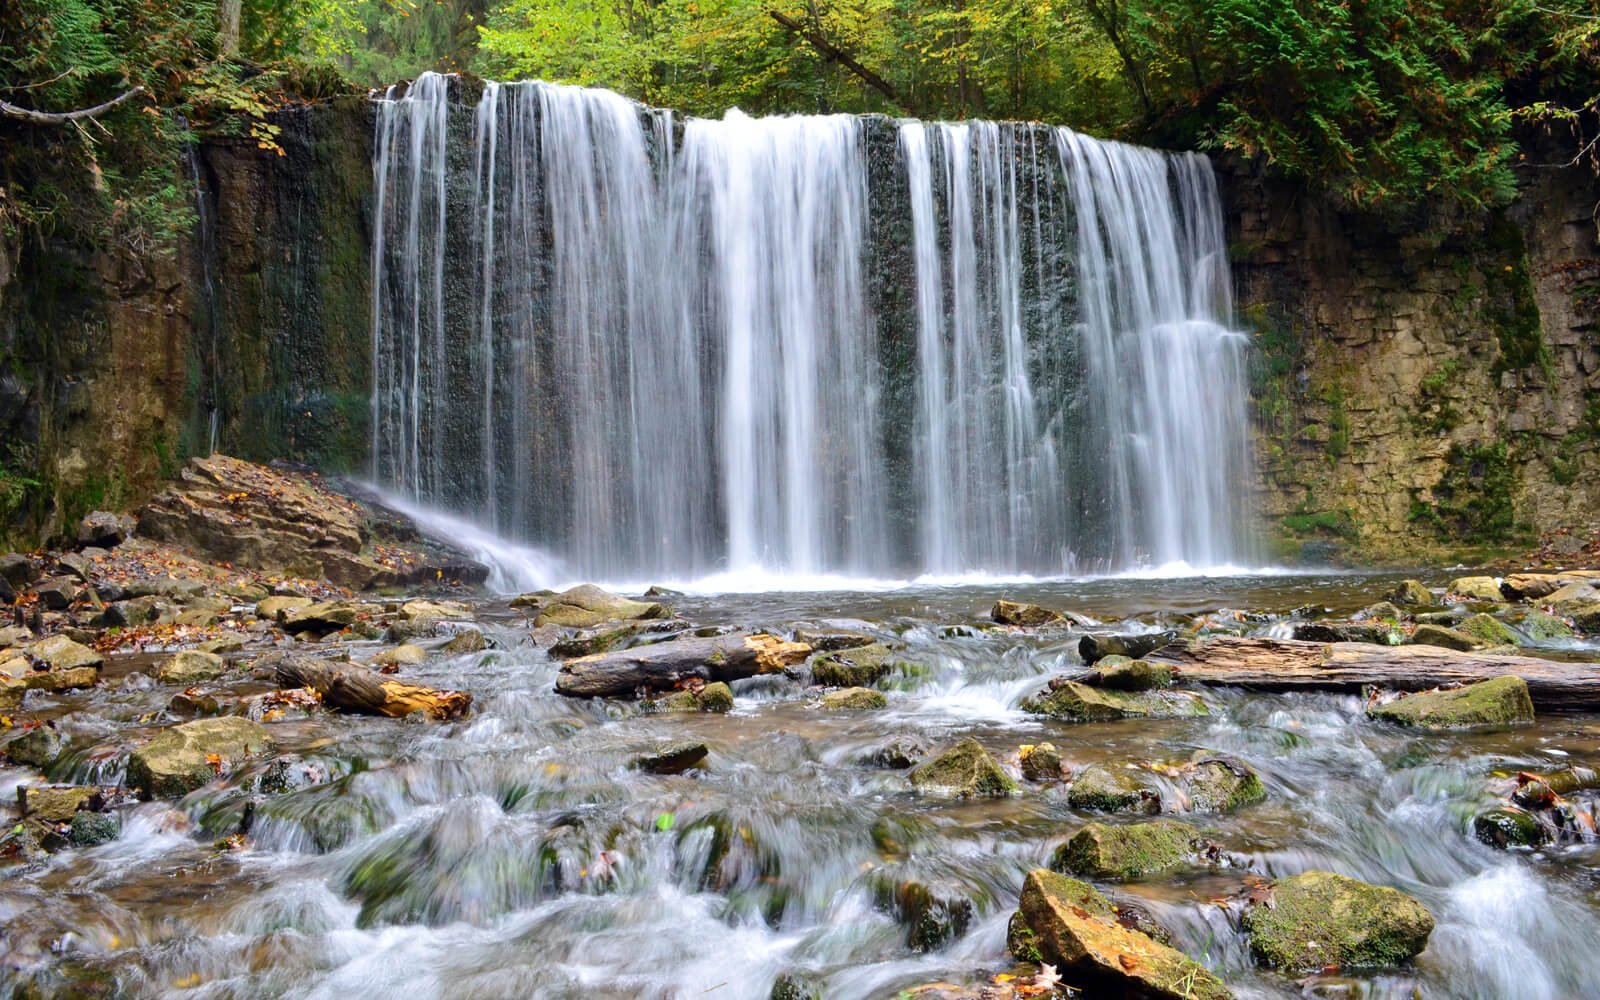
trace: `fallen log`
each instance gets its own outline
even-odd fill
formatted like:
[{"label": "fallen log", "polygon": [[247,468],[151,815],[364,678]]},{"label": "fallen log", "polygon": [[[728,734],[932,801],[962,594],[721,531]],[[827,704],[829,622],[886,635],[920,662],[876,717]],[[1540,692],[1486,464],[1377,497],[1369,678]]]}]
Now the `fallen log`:
[{"label": "fallen log", "polygon": [[1516,655],[1457,651],[1427,645],[1389,646],[1350,642],[1322,643],[1282,639],[1218,637],[1175,642],[1145,657],[1175,665],[1182,680],[1214,686],[1238,686],[1270,691],[1309,690],[1356,692],[1367,684],[1411,691],[1476,682],[1504,675],[1517,675],[1526,681],[1535,709],[1542,711],[1600,710],[1600,666],[1589,663],[1566,663]]},{"label": "fallen log", "polygon": [[807,643],[787,642],[774,635],[759,633],[687,638],[571,659],[564,664],[556,681],[556,692],[573,697],[624,696],[671,690],[694,678],[707,682],[730,681],[763,674],[777,673],[803,661],[813,650]]},{"label": "fallen log", "polygon": [[284,688],[309,688],[316,692],[325,705],[357,713],[399,718],[420,711],[437,720],[448,720],[463,717],[472,703],[471,695],[464,692],[437,690],[392,679],[367,668],[299,657],[285,657],[276,664],[276,680]]}]

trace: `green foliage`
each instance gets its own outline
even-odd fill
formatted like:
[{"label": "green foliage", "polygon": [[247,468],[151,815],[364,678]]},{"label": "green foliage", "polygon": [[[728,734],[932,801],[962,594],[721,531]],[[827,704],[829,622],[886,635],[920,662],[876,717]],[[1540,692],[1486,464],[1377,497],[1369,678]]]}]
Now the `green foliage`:
[{"label": "green foliage", "polygon": [[1410,521],[1431,525],[1443,539],[1469,543],[1506,541],[1522,531],[1515,518],[1514,494],[1518,486],[1519,474],[1505,441],[1485,446],[1452,445],[1446,457],[1446,468],[1431,491],[1431,504],[1414,494],[1409,513]]},{"label": "green foliage", "polygon": [[1314,513],[1297,513],[1283,516],[1283,524],[1286,529],[1300,535],[1327,535],[1354,541],[1357,535],[1355,524],[1348,513],[1340,511],[1322,511]]},{"label": "green foliage", "polygon": [[1416,413],[1412,417],[1412,423],[1421,433],[1446,434],[1460,424],[1462,416],[1452,401],[1450,391],[1460,373],[1460,361],[1454,357],[1443,359],[1435,369],[1419,381]]}]

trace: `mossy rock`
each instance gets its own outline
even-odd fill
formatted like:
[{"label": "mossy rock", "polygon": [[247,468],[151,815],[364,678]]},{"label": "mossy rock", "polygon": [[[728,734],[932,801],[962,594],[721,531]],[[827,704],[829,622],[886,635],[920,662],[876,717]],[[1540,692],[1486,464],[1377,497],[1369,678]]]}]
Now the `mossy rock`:
[{"label": "mossy rock", "polygon": [[1551,839],[1546,829],[1531,812],[1512,806],[1502,806],[1481,813],[1474,818],[1474,834],[1480,842],[1501,848],[1526,847],[1538,847]]},{"label": "mossy rock", "polygon": [[1517,645],[1518,636],[1508,626],[1486,613],[1477,613],[1467,618],[1455,626],[1456,630],[1471,636],[1490,646]]},{"label": "mossy rock", "polygon": [[668,713],[705,712],[726,713],[732,709],[734,701],[730,686],[723,681],[705,685],[699,692],[687,690],[678,691],[660,698],[648,700],[641,703],[642,708],[648,712]]},{"label": "mossy rock", "polygon": [[1009,937],[1015,953],[1028,952],[1074,979],[1100,988],[1096,995],[1141,997],[1145,1000],[1230,1000],[1232,995],[1216,976],[1184,954],[1116,921],[1111,905],[1090,886],[1047,870],[1038,868],[1026,877],[1019,902],[1020,923]]},{"label": "mossy rock", "polygon": [[1074,809],[1107,812],[1129,811],[1154,812],[1160,808],[1160,791],[1145,774],[1129,769],[1114,769],[1097,764],[1086,767],[1077,775],[1068,791],[1068,804]]},{"label": "mossy rock", "polygon": [[68,841],[75,847],[84,848],[98,846],[116,839],[120,835],[121,829],[117,817],[107,813],[79,811],[71,819],[67,836]]},{"label": "mossy rock", "polygon": [[1021,769],[1025,778],[1034,782],[1057,781],[1062,777],[1062,759],[1058,749],[1051,743],[1045,742],[1026,749],[1020,758]]},{"label": "mossy rock", "polygon": [[1101,689],[1073,681],[1055,680],[1049,689],[1023,701],[1020,707],[1025,711],[1066,721],[1081,722],[1096,722],[1130,718],[1180,718],[1208,715],[1205,703],[1198,695],[1188,692],[1129,692]]},{"label": "mossy rock", "polygon": [[822,686],[851,688],[868,687],[904,664],[895,651],[880,643],[873,643],[868,645],[834,651],[818,657],[812,661],[812,681]]},{"label": "mossy rock", "polygon": [[1260,903],[1247,910],[1243,918],[1253,952],[1263,964],[1293,974],[1318,971],[1330,965],[1342,967],[1394,967],[1423,951],[1434,926],[1433,916],[1419,901],[1397,890],[1368,884],[1337,874],[1314,871],[1280,880],[1272,886],[1272,904]]},{"label": "mossy rock", "polygon": [[1407,579],[1398,584],[1383,596],[1386,600],[1398,605],[1432,605],[1436,603],[1432,592],[1423,584],[1419,581],[1414,579]]},{"label": "mossy rock", "polygon": [[811,976],[795,973],[786,973],[778,976],[769,995],[769,1000],[823,1000],[822,988]]},{"label": "mossy rock", "polygon": [[999,765],[975,739],[968,737],[914,767],[908,774],[911,785],[920,791],[954,795],[962,797],[1011,794],[1020,791],[1020,786]]},{"label": "mossy rock", "polygon": [[427,652],[420,647],[412,644],[403,644],[382,652],[372,659],[374,664],[398,666],[405,665],[417,665],[423,663],[427,657]]},{"label": "mossy rock", "polygon": [[894,914],[907,933],[907,944],[915,951],[933,951],[967,931],[977,913],[973,901],[953,887],[927,883],[919,879],[896,879],[885,870],[872,875],[871,884],[878,908]]},{"label": "mossy rock", "polygon": [[1372,718],[1434,730],[1456,729],[1477,726],[1501,726],[1533,721],[1534,713],[1526,682],[1521,677],[1505,676],[1446,691],[1429,691],[1409,695],[1388,703],[1368,706],[1367,713]]},{"label": "mossy rock", "polygon": [[211,781],[218,775],[211,758],[216,758],[216,765],[233,768],[251,755],[269,748],[272,742],[266,730],[257,723],[237,716],[193,721],[166,730],[147,745],[130,753],[126,781],[128,785],[140,789],[145,798],[178,797]]},{"label": "mossy rock", "polygon": [[180,685],[185,687],[220,677],[227,670],[227,665],[221,656],[214,653],[195,650],[185,650],[175,654],[160,664],[157,671],[157,679],[163,683]]},{"label": "mossy rock", "polygon": [[1449,592],[1460,595],[1474,601],[1499,603],[1506,600],[1500,586],[1491,576],[1473,576],[1453,579],[1449,587]]},{"label": "mossy rock", "polygon": [[1570,638],[1574,637],[1575,631],[1563,619],[1537,610],[1530,610],[1516,624],[1527,636],[1535,641]]},{"label": "mossy rock", "polygon": [[883,709],[889,707],[885,694],[863,687],[852,687],[836,691],[827,692],[822,697],[823,708],[837,710],[866,711]]},{"label": "mossy rock", "polygon": [[1168,664],[1114,657],[1108,657],[1101,660],[1089,683],[1093,686],[1104,689],[1138,692],[1164,689],[1171,686],[1173,678],[1173,667]]},{"label": "mossy rock", "polygon": [[1207,750],[1195,751],[1180,774],[1194,812],[1226,813],[1266,798],[1265,787],[1254,770],[1236,757]]},{"label": "mossy rock", "polygon": [[1050,865],[1053,870],[1095,879],[1130,879],[1159,873],[1193,864],[1204,842],[1191,827],[1174,821],[1161,820],[1152,822],[1115,826],[1097,823],[1088,824],[1054,852]]},{"label": "mossy rock", "polygon": [[557,641],[550,649],[550,655],[559,658],[573,658],[609,652],[642,631],[643,626],[637,623],[629,623],[617,627],[586,632]]},{"label": "mossy rock", "polygon": [[1417,626],[1411,637],[1410,645],[1429,645],[1464,652],[1479,648],[1485,644],[1472,635],[1442,626],[1424,624]]},{"label": "mossy rock", "polygon": [[481,630],[469,628],[459,632],[447,643],[442,647],[441,652],[447,655],[452,656],[480,652],[487,648],[487,642]]},{"label": "mossy rock", "polygon": [[13,763],[31,766],[46,771],[61,754],[64,742],[55,728],[41,725],[21,732],[0,746],[0,751]]}]

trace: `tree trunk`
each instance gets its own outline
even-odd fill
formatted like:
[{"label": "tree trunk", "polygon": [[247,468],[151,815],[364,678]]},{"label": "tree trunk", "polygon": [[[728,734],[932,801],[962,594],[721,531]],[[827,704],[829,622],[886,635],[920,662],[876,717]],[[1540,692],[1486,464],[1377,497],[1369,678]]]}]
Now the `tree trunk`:
[{"label": "tree trunk", "polygon": [[734,634],[708,638],[685,638],[614,652],[602,653],[570,660],[563,666],[556,682],[556,692],[573,697],[630,696],[643,692],[668,691],[694,677],[707,682],[730,681],[757,675],[781,672],[785,667],[802,662],[813,650],[806,643],[791,643],[769,634]]},{"label": "tree trunk", "polygon": [[1351,642],[1323,643],[1276,639],[1219,637],[1172,643],[1145,658],[1175,664],[1182,679],[1206,685],[1247,687],[1270,691],[1295,690],[1358,691],[1367,684],[1409,691],[1470,683],[1513,674],[1525,679],[1535,708],[1542,711],[1572,711],[1600,709],[1600,673],[1593,664],[1565,663],[1515,655],[1457,651],[1427,645],[1388,646]]},{"label": "tree trunk", "polygon": [[391,679],[367,668],[333,663],[302,657],[287,657],[275,666],[278,684],[290,688],[306,687],[315,690],[325,705],[358,713],[400,718],[421,710],[438,721],[463,717],[473,700],[466,692],[440,691]]},{"label": "tree trunk", "polygon": [[220,9],[220,27],[221,55],[226,57],[234,54],[238,48],[241,26],[242,0],[221,0]]}]

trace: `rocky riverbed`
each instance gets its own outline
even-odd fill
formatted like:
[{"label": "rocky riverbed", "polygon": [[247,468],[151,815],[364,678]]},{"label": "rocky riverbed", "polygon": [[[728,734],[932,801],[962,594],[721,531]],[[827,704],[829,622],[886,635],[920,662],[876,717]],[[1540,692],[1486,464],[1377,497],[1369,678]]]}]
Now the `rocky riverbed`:
[{"label": "rocky riverbed", "polygon": [[853,997],[1592,996],[1600,864],[1594,829],[1600,769],[1600,574],[1578,565],[1523,573],[1081,581],[819,593],[621,595],[590,585],[499,597],[475,588],[490,571],[378,504],[296,469],[267,469],[217,457],[193,462],[182,481],[137,516],[91,515],[72,548],[0,558],[11,620],[0,634],[0,791],[10,811],[0,852],[1,996],[110,996]]}]

